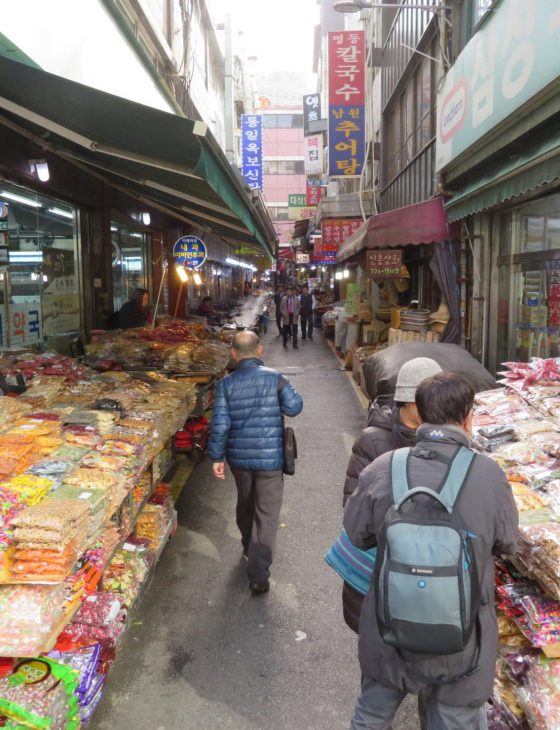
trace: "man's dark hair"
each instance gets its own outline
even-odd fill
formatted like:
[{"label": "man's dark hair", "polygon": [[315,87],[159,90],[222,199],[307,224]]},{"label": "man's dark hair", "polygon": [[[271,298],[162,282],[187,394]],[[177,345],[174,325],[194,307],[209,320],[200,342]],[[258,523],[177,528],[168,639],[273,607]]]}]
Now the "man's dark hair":
[{"label": "man's dark hair", "polygon": [[475,393],[472,385],[461,373],[441,372],[422,381],[416,391],[416,403],[420,417],[423,422],[436,425],[453,424],[462,424],[469,414],[473,406]]},{"label": "man's dark hair", "polygon": [[212,302],[212,297],[210,296],[206,296],[202,299],[202,303]]},{"label": "man's dark hair", "polygon": [[304,284],[302,287],[303,290],[309,290],[309,289],[308,285]]}]

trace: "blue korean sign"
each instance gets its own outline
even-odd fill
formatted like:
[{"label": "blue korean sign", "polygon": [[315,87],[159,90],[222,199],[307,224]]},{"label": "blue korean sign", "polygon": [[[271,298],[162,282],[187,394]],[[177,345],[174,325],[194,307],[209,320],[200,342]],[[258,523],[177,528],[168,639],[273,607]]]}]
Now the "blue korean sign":
[{"label": "blue korean sign", "polygon": [[245,181],[251,189],[256,189],[263,190],[263,126],[262,115],[255,115],[243,114],[241,117],[241,141],[242,163],[242,174]]},{"label": "blue korean sign", "polygon": [[192,235],[182,237],[175,242],[173,249],[173,256],[178,263],[190,269],[198,269],[203,265],[207,257],[207,249],[205,243],[199,238]]},{"label": "blue korean sign", "polygon": [[365,106],[329,106],[329,176],[361,176],[365,155]]}]

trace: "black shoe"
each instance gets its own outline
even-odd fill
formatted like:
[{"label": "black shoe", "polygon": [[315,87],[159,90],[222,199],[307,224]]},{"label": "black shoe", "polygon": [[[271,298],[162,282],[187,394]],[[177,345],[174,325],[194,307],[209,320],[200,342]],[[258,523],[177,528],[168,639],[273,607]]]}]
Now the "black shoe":
[{"label": "black shoe", "polygon": [[311,340],[312,342],[313,339],[312,335],[311,337],[310,335],[309,340]]},{"label": "black shoe", "polygon": [[283,347],[287,349],[288,347],[287,343],[285,343],[284,342]]},{"label": "black shoe", "polygon": [[262,582],[253,582],[249,584],[249,589],[253,595],[257,595],[266,593],[269,591],[270,585],[268,580]]},{"label": "black shoe", "polygon": [[306,337],[302,337],[301,340],[301,341],[305,341],[306,339]]}]

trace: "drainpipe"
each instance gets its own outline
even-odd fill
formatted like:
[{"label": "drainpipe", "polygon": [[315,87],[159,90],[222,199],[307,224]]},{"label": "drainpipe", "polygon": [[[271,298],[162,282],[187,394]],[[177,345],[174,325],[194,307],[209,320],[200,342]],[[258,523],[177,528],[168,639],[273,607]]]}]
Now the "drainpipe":
[{"label": "drainpipe", "polygon": [[232,36],[232,19],[230,14],[225,15],[225,85],[224,89],[225,95],[224,114],[225,136],[225,153],[230,164],[235,165],[234,128],[234,80],[233,59]]}]

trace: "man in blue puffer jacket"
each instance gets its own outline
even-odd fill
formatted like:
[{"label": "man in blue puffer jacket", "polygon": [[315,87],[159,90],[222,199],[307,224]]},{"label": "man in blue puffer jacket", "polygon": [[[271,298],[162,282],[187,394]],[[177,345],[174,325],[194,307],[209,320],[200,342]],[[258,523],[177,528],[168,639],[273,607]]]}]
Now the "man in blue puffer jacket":
[{"label": "man in blue puffer jacket", "polygon": [[218,382],[216,389],[208,451],[213,463],[214,474],[219,479],[225,479],[224,458],[229,463],[238,491],[236,518],[242,537],[243,555],[248,561],[249,588],[254,595],[269,591],[269,577],[278,526],[283,493],[283,415],[296,416],[303,410],[303,400],[290,383],[277,371],[264,367],[261,357],[263,349],[256,334],[245,330],[234,337],[231,354],[238,363],[236,371]]}]

